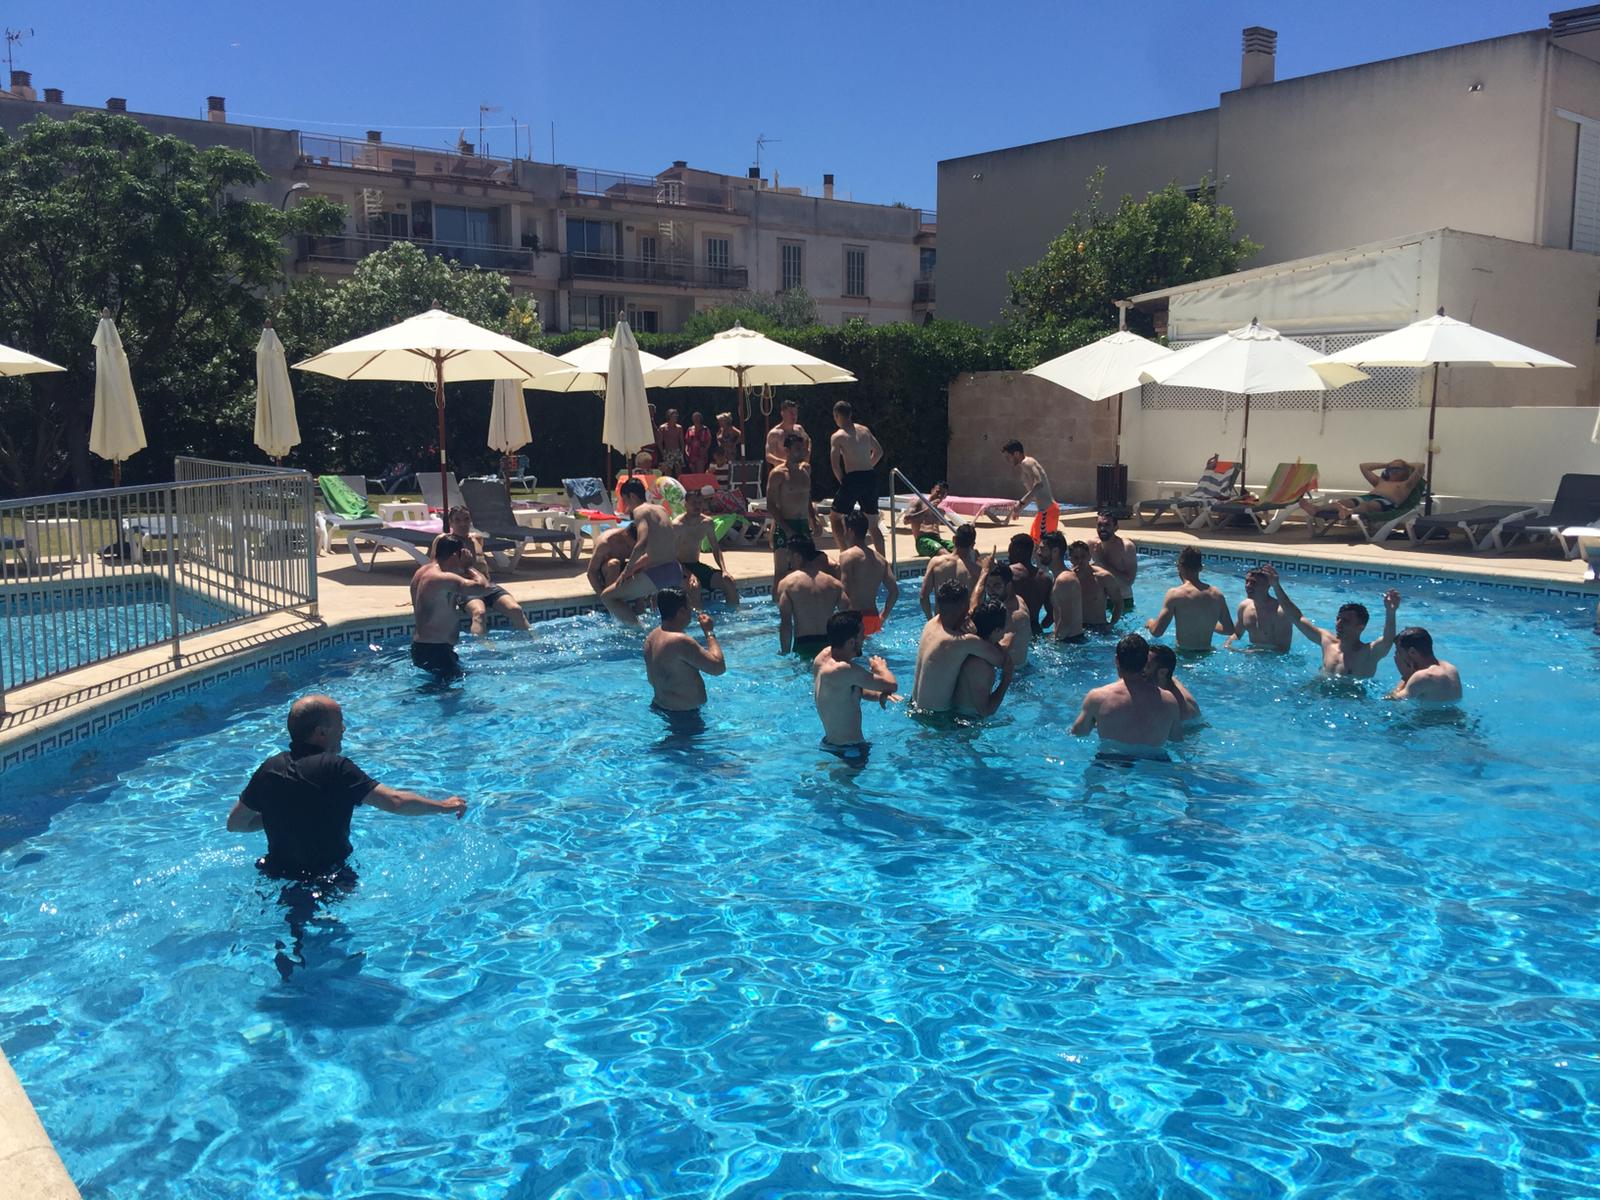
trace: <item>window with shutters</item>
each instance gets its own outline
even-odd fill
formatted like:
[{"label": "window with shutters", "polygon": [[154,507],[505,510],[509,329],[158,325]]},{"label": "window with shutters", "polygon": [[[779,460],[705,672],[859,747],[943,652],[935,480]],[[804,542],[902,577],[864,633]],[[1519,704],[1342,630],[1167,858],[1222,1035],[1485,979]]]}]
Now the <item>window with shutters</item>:
[{"label": "window with shutters", "polygon": [[1571,249],[1600,254],[1600,122],[1560,110],[1559,116],[1576,121],[1579,127],[1576,169],[1575,173],[1571,241]]},{"label": "window with shutters", "polygon": [[803,257],[804,243],[785,241],[779,243],[780,255],[780,290],[786,291],[802,288],[804,284]]},{"label": "window with shutters", "polygon": [[845,246],[844,251],[844,295],[848,297],[863,297],[867,296],[866,283],[866,267],[867,249],[862,246]]}]

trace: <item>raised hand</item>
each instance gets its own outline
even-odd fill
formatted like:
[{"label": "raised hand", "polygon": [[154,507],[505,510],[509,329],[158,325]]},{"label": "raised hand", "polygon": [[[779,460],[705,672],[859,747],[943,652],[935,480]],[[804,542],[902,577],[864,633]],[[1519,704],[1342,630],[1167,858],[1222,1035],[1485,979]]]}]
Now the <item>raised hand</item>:
[{"label": "raised hand", "polygon": [[1390,612],[1396,611],[1400,605],[1401,597],[1399,592],[1395,589],[1390,589],[1384,593],[1383,599],[1386,610]]},{"label": "raised hand", "polygon": [[709,635],[713,633],[714,627],[714,620],[708,611],[700,611],[697,616],[700,627],[704,634]]}]

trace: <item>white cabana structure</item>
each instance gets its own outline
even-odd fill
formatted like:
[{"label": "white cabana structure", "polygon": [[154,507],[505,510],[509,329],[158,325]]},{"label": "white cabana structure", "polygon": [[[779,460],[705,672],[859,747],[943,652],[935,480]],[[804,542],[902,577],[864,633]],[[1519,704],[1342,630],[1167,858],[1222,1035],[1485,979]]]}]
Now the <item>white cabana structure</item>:
[{"label": "white cabana structure", "polygon": [[103,309],[93,341],[96,362],[95,397],[89,444],[92,453],[113,463],[113,486],[120,486],[121,463],[147,445],[128,359],[108,309]]},{"label": "white cabana structure", "polygon": [[276,463],[281,461],[301,439],[284,348],[269,319],[265,324],[257,346],[256,357],[257,398],[254,434],[254,444]]},{"label": "white cabana structure", "polygon": [[606,376],[605,403],[602,440],[609,448],[622,454],[625,459],[653,441],[654,433],[649,416],[645,378],[636,341],[625,318],[619,320],[612,338]]}]

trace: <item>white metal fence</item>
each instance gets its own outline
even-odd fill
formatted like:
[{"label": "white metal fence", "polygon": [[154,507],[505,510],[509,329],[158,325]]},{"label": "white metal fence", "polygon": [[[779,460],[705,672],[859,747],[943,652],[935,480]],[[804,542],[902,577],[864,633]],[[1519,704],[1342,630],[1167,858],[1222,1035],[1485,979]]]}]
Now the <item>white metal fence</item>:
[{"label": "white metal fence", "polygon": [[317,601],[313,520],[314,482],[305,472],[179,457],[172,483],[0,501],[0,713],[7,690],[144,648],[170,643],[174,662],[180,662],[183,637],[275,612],[300,609],[314,615]]}]

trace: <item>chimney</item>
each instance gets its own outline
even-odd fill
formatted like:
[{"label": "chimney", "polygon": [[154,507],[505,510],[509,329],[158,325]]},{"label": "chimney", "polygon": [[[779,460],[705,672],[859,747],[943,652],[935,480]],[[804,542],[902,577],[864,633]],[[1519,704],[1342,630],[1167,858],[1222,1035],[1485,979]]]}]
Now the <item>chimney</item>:
[{"label": "chimney", "polygon": [[226,123],[227,119],[225,105],[225,98],[220,96],[207,96],[207,120],[213,122]]},{"label": "chimney", "polygon": [[761,181],[761,176],[760,167],[752,166],[747,170],[747,178],[752,181]]},{"label": "chimney", "polygon": [[373,143],[382,143],[382,132],[379,130],[366,130],[366,141]]},{"label": "chimney", "polygon": [[127,102],[125,98],[111,97],[106,102],[106,107],[107,111],[118,113],[126,113],[127,109]]},{"label": "chimney", "polygon": [[678,169],[686,169],[688,165],[686,160],[674,160],[671,167]]},{"label": "chimney", "polygon": [[45,102],[59,105],[64,103],[64,94],[62,89],[58,88],[46,88],[43,93]]},{"label": "chimney", "polygon": [[1275,82],[1275,59],[1277,32],[1263,27],[1252,26],[1243,29],[1243,49],[1240,84],[1242,90]]},{"label": "chimney", "polygon": [[828,173],[823,175],[822,190],[823,198],[831,199],[834,198],[834,174]]},{"label": "chimney", "polygon": [[24,70],[11,70],[10,75],[10,92],[19,99],[32,101],[37,99],[37,95],[31,84],[31,73]]}]

